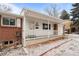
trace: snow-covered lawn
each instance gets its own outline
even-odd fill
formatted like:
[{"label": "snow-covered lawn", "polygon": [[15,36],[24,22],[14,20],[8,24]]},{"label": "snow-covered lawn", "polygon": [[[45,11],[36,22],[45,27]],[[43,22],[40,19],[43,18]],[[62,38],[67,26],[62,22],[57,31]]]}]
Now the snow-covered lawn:
[{"label": "snow-covered lawn", "polygon": [[66,43],[55,49],[50,50],[50,51],[43,55],[46,56],[79,56],[79,35],[70,35],[69,39],[70,38],[72,38],[72,40]]},{"label": "snow-covered lawn", "polygon": [[[23,49],[23,47],[17,48],[18,49],[5,50],[2,52],[0,52],[0,55],[3,56],[71,56],[69,55],[75,56],[79,56],[79,35],[74,34],[70,34],[69,36],[68,34],[68,38],[60,40],[53,41],[49,41],[42,44],[38,44],[31,46],[29,46]],[[28,53],[25,52],[27,52],[28,50]],[[25,50],[26,50],[27,51],[25,51]]]},{"label": "snow-covered lawn", "polygon": [[33,56],[37,56],[41,55],[52,48],[55,48],[59,46],[60,45],[64,44],[72,39],[61,39],[63,40],[50,41],[46,42],[48,43],[39,44],[25,48],[28,50],[28,55]]},{"label": "snow-covered lawn", "polygon": [[20,48],[14,49],[5,49],[4,51],[0,52],[0,56],[26,56],[27,54],[27,52],[26,54],[24,50],[21,46]]}]

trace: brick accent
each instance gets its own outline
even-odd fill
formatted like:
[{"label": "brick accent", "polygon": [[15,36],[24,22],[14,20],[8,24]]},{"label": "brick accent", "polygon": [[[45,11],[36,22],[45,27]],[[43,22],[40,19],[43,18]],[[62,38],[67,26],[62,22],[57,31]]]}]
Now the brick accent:
[{"label": "brick accent", "polygon": [[[23,36],[19,37],[19,39],[17,38],[16,33],[17,32],[23,33],[22,32],[22,18],[21,21],[21,27],[20,28],[18,27],[8,27],[4,26],[6,27],[3,26],[2,27],[0,22],[0,26],[0,41],[8,41],[13,40],[11,41],[16,41],[20,39],[20,42],[21,42],[22,37]],[[1,23],[1,14],[0,16],[0,21]],[[17,18],[17,17],[16,16],[16,18]]]},{"label": "brick accent", "polygon": [[17,39],[16,34],[17,31],[21,32],[21,28],[15,28],[11,27],[13,28],[7,27],[0,27],[0,40],[3,40],[1,41],[6,40],[16,40]]}]

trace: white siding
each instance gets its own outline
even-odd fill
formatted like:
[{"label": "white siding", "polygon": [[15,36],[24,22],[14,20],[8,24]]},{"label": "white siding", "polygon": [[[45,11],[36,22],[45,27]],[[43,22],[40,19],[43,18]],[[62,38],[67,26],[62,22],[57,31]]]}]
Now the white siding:
[{"label": "white siding", "polygon": [[63,24],[58,24],[58,35],[63,35]]},{"label": "white siding", "polygon": [[26,32],[26,36],[31,35],[42,36],[49,35],[53,35],[53,25],[52,27],[53,23],[50,22],[51,26],[51,30],[43,30],[42,25],[42,23],[49,23],[46,21],[40,20],[32,19],[32,21],[40,23],[39,24],[39,29],[35,29],[34,27],[34,30],[30,30],[30,27],[29,27],[31,19],[28,19],[27,17],[26,23],[25,27],[26,26],[25,28],[27,29]]},{"label": "white siding", "polygon": [[23,41],[22,39],[23,46],[26,46],[26,36],[28,35],[29,29],[28,20],[24,15],[23,24],[22,29],[23,27],[22,32],[22,37]]},{"label": "white siding", "polygon": [[21,27],[21,19],[17,19],[17,27]]}]

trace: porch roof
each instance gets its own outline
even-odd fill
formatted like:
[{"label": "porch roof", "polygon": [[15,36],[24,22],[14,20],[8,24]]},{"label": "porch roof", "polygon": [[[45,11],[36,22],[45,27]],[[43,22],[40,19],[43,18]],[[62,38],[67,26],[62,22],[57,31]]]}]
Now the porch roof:
[{"label": "porch roof", "polygon": [[45,20],[54,22],[59,23],[63,23],[64,21],[64,20],[54,17],[43,14],[32,10],[27,9],[23,9],[22,12],[24,12],[24,15],[28,17],[31,17],[36,18],[41,20]]}]

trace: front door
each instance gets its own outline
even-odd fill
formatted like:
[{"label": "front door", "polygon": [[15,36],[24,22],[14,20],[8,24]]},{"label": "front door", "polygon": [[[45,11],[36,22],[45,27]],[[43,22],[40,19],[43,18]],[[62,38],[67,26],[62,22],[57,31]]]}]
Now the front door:
[{"label": "front door", "polygon": [[58,35],[58,24],[55,24],[53,25],[54,35]]}]

